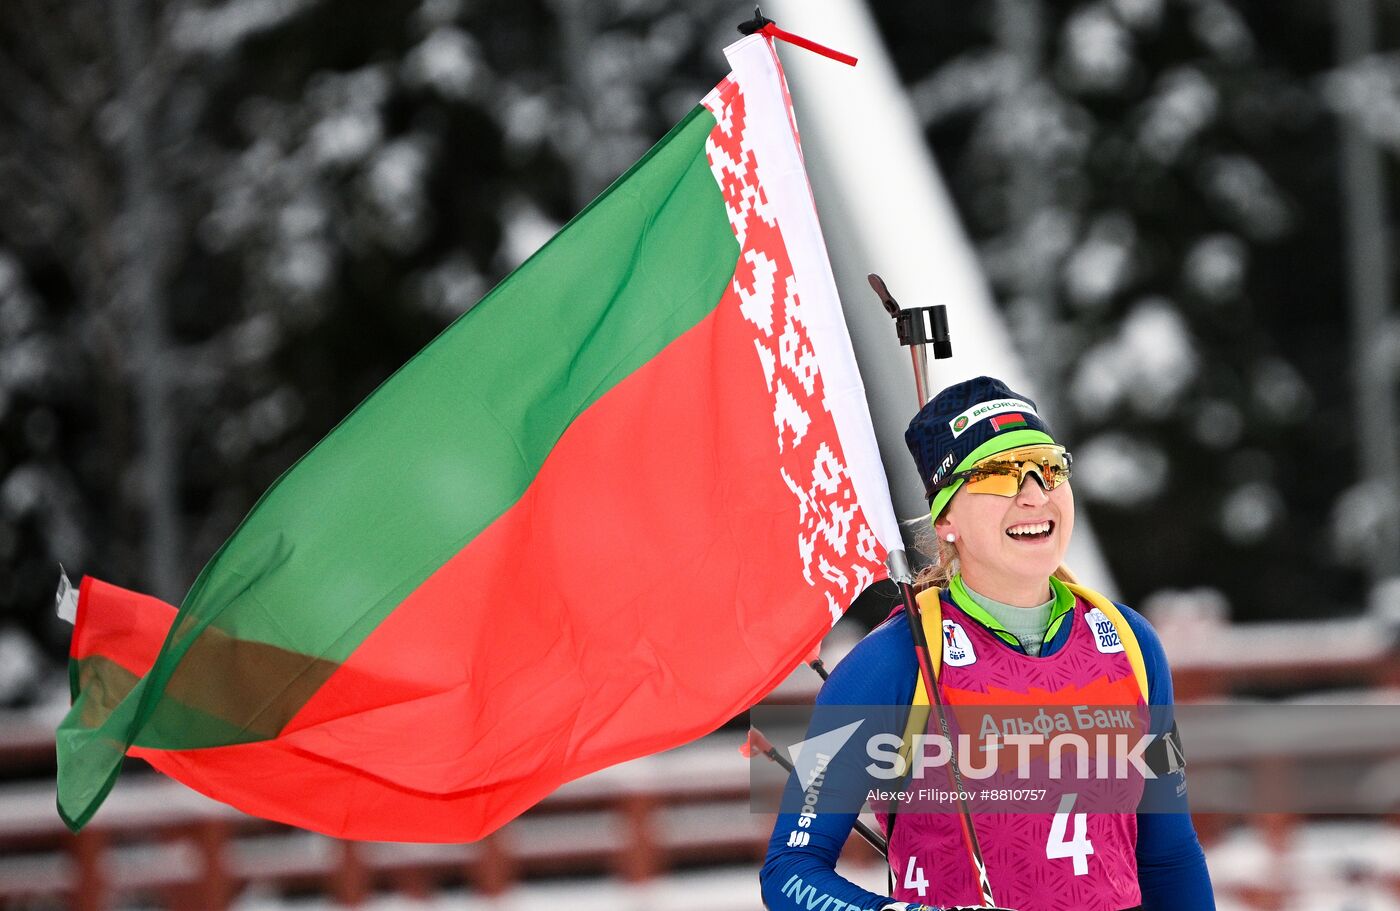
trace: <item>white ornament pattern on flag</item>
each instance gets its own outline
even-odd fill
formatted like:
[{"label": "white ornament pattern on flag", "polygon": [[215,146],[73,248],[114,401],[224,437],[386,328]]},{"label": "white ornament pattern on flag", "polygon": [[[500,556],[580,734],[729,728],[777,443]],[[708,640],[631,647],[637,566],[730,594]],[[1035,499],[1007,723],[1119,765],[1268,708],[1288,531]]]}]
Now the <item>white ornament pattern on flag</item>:
[{"label": "white ornament pattern on flag", "polygon": [[882,549],[861,511],[850,476],[840,454],[840,440],[825,398],[819,363],[810,341],[799,291],[782,231],[759,180],[755,152],[747,134],[743,93],[737,83],[726,78],[702,102],[718,122],[706,143],[707,159],[724,200],[729,221],[741,248],[733,286],[741,316],[753,327],[757,352],[769,392],[775,397],[773,413],[783,481],[797,501],[799,522],[797,545],[806,582],[824,593],[833,625],[856,595],[884,573]]}]

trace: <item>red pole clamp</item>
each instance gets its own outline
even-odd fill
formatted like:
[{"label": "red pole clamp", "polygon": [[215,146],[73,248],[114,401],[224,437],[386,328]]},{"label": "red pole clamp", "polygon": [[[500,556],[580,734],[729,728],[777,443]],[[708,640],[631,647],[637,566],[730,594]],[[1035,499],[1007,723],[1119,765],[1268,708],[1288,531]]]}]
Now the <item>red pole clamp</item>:
[{"label": "red pole clamp", "polygon": [[833,60],[852,66],[857,65],[857,58],[817,43],[779,28],[771,21],[759,28],[758,33],[762,34],[771,39],[778,39],[813,52]]}]

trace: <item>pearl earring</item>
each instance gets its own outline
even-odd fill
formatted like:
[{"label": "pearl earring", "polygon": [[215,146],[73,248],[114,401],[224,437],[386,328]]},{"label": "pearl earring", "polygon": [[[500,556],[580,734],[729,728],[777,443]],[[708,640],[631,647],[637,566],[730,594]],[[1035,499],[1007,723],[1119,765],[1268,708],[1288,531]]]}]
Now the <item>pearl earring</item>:
[{"label": "pearl earring", "polygon": [[948,533],[945,538],[948,543],[953,543],[955,540],[955,535],[951,533]]}]

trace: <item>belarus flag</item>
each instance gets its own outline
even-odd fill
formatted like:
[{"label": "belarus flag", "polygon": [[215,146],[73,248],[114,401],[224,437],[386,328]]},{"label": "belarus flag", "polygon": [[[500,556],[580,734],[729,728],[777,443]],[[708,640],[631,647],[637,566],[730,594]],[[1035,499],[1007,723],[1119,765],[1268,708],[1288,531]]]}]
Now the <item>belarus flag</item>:
[{"label": "belarus flag", "polygon": [[494,831],[567,780],[704,735],[759,700],[797,665],[863,589],[884,576],[887,550],[902,546],[804,168],[784,78],[769,39],[755,34],[726,49],[733,72],[652,150],[520,268],[391,377],[273,485],[204,569],[179,609],[87,578],[81,587],[71,656],[74,706],[58,731],[60,814],[75,829],[93,817],[129,752],[195,789],[251,813],[345,838],[458,842]]}]

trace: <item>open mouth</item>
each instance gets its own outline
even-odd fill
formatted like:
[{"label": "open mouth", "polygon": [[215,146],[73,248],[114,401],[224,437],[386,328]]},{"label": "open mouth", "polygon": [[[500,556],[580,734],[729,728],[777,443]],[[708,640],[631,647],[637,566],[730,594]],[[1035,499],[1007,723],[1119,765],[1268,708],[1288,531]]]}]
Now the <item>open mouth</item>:
[{"label": "open mouth", "polygon": [[1012,526],[1006,530],[1005,534],[1014,540],[1025,542],[1035,542],[1047,540],[1053,533],[1055,524],[1052,520],[1045,520],[1037,522],[1023,523]]}]

